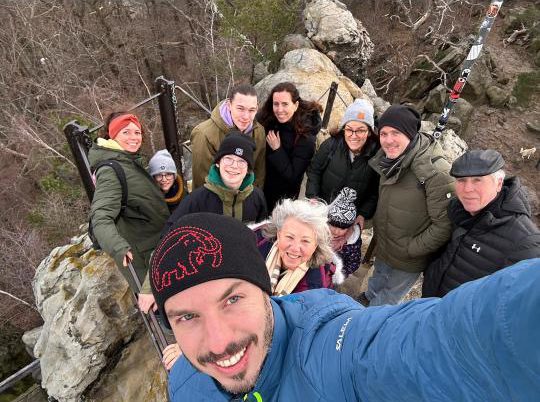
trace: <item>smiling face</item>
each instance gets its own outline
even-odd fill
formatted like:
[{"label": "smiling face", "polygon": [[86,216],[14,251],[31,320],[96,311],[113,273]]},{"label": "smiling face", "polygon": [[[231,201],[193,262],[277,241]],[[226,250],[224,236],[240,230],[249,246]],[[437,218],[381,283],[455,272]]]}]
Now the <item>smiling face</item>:
[{"label": "smiling face", "polygon": [[173,173],[161,173],[153,176],[157,183],[163,193],[167,193],[170,189],[172,186],[174,182],[175,176]]},{"label": "smiling face", "polygon": [[288,269],[293,270],[303,263],[310,260],[317,247],[317,241],[316,234],[312,227],[292,217],[288,217],[284,222],[282,228],[277,233],[277,246],[282,266]]},{"label": "smiling face", "polygon": [[464,177],[456,178],[455,190],[458,198],[466,211],[473,215],[475,215],[496,198],[502,187],[503,182],[502,178],[496,179],[491,175],[486,176],[482,176]]},{"label": "smiling face", "polygon": [[114,139],[120,146],[125,151],[134,153],[138,151],[141,146],[142,142],[142,133],[138,126],[131,121],[129,124],[120,130]]},{"label": "smiling face", "polygon": [[390,126],[383,126],[379,131],[379,136],[381,147],[385,153],[387,158],[394,159],[400,156],[405,150],[409,144],[410,140],[405,134],[398,130]]},{"label": "smiling face", "polygon": [[253,123],[258,107],[257,97],[250,95],[245,95],[238,93],[236,93],[231,100],[229,100],[230,109],[233,122],[238,129],[243,132]]},{"label": "smiling face", "polygon": [[350,151],[354,154],[359,154],[364,146],[369,135],[370,134],[368,125],[364,123],[355,121],[350,121],[345,124],[344,129],[344,135],[345,141]]},{"label": "smiling face", "polygon": [[210,281],[189,288],[168,299],[164,307],[176,339],[185,357],[200,371],[214,378],[229,392],[236,394],[249,392],[257,381],[271,342],[273,330],[273,314],[268,296],[258,287],[244,280],[228,278]]},{"label": "smiling face", "polygon": [[248,164],[244,159],[239,157],[235,155],[224,155],[216,165],[219,169],[220,175],[222,180],[226,187],[236,190],[239,189],[243,181],[246,176],[248,169]]},{"label": "smiling face", "polygon": [[281,123],[285,123],[291,120],[299,105],[299,101],[293,103],[291,94],[287,91],[280,92],[275,92],[272,97],[272,102],[273,112],[277,120]]}]

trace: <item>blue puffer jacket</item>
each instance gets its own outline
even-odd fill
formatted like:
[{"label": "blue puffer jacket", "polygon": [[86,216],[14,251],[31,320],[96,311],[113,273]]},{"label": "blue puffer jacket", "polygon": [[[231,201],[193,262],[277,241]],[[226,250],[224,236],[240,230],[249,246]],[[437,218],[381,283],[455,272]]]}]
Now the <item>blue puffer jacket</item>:
[{"label": "blue puffer jacket", "polygon": [[225,392],[209,377],[196,371],[183,357],[178,360],[170,375],[169,388],[172,401],[313,401],[537,401],[540,394],[540,321],[537,316],[540,309],[540,258],[522,262],[492,275],[463,285],[443,298],[420,299],[400,305],[364,308],[348,297],[329,290],[313,290],[272,300],[275,323],[272,345],[255,388],[249,396],[234,396]]}]

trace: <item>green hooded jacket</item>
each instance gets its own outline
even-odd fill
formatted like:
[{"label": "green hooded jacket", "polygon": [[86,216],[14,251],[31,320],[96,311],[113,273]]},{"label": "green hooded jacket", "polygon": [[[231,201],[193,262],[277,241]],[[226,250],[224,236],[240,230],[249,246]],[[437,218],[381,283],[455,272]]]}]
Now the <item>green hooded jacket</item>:
[{"label": "green hooded jacket", "polygon": [[450,165],[444,158],[440,144],[427,135],[419,133],[418,141],[405,157],[398,172],[389,178],[382,174],[379,162],[385,155],[382,149],[369,161],[370,166],[380,175],[379,196],[377,207],[373,220],[377,243],[376,256],[393,268],[408,272],[423,272],[429,263],[431,255],[449,241],[451,233],[451,224],[447,214],[447,206],[454,193],[454,178],[449,175]]},{"label": "green hooded jacket", "polygon": [[91,206],[90,217],[95,235],[102,249],[113,258],[122,273],[132,288],[136,288],[127,268],[123,267],[123,259],[128,250],[132,251],[134,257],[133,264],[140,281],[144,282],[142,293],[151,293],[147,277],[150,255],[158,242],[160,233],[169,215],[169,211],[161,191],[152,178],[145,170],[142,157],[139,153],[133,154],[114,147],[116,143],[112,140],[105,140],[101,139],[89,150],[89,160],[92,167],[104,160],[113,160],[118,161],[125,173],[128,191],[127,205],[125,211],[120,215],[122,192],[120,183],[113,169],[106,166],[101,167],[97,172],[96,179],[96,187]]}]

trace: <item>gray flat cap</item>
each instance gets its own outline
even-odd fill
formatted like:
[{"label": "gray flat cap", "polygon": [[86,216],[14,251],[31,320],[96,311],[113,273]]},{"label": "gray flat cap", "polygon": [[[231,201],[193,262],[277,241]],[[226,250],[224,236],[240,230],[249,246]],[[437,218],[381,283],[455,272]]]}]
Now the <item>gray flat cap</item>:
[{"label": "gray flat cap", "polygon": [[454,161],[450,172],[450,176],[457,177],[486,176],[499,170],[504,166],[505,162],[500,153],[494,150],[487,149],[489,150],[472,150],[466,152]]}]

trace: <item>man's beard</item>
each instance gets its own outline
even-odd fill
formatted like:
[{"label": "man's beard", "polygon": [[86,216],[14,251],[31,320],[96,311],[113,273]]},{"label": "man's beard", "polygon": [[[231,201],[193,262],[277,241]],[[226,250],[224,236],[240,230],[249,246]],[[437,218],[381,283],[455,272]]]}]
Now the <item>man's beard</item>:
[{"label": "man's beard", "polygon": [[[263,295],[265,306],[265,327],[263,335],[263,353],[265,357],[261,365],[254,374],[246,379],[246,371],[243,371],[230,378],[238,382],[233,385],[228,385],[220,384],[225,390],[233,394],[245,394],[252,390],[258,379],[267,355],[269,351],[273,333],[273,314],[269,298]],[[197,357],[197,361],[202,367],[209,363],[214,363],[226,356],[230,356],[239,352],[251,343],[257,347],[259,340],[256,334],[251,334],[242,340],[237,342],[232,342],[225,348],[225,352],[221,355],[217,355],[211,352],[205,355]]]}]

